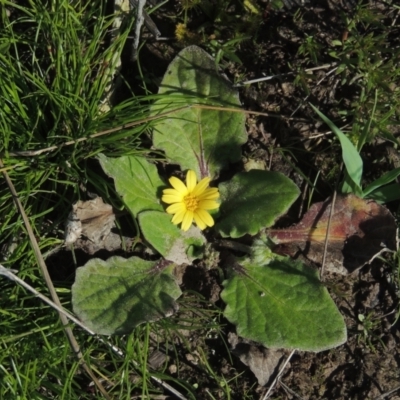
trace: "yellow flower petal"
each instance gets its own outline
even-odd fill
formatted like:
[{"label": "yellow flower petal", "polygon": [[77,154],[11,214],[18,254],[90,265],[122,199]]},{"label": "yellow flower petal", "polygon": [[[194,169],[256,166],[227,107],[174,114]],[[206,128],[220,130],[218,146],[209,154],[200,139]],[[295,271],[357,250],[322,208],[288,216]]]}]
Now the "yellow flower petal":
[{"label": "yellow flower petal", "polygon": [[186,210],[182,210],[178,212],[173,216],[171,222],[176,225],[182,222],[183,219],[186,213]]},{"label": "yellow flower petal", "polygon": [[192,211],[187,210],[183,218],[182,225],[181,223],[181,228],[183,231],[187,231],[190,227],[192,224],[194,216]]},{"label": "yellow flower petal", "polygon": [[219,198],[220,195],[218,189],[216,188],[207,188],[203,193],[198,196],[198,200],[211,200]]},{"label": "yellow flower petal", "polygon": [[186,182],[187,188],[189,193],[193,191],[196,186],[197,182],[197,178],[195,172],[192,170],[187,171]]},{"label": "yellow flower petal", "polygon": [[216,209],[220,207],[220,204],[217,202],[213,200],[201,200],[198,204],[198,209],[207,210],[211,210]]},{"label": "yellow flower petal", "polygon": [[180,202],[178,203],[172,204],[171,206],[167,207],[166,212],[169,214],[175,214],[180,212],[184,212],[186,211],[186,207],[185,207],[184,203]]},{"label": "yellow flower petal", "polygon": [[198,209],[195,213],[199,219],[201,219],[203,223],[210,227],[214,225],[214,221],[210,214],[206,211],[202,209]]},{"label": "yellow flower petal", "polygon": [[210,181],[210,179],[209,177],[205,177],[199,182],[193,190],[192,193],[194,196],[198,196],[202,194],[204,192],[208,185]]},{"label": "yellow flower petal", "polygon": [[203,230],[206,229],[207,226],[199,216],[197,212],[195,212],[194,215],[194,219],[196,223],[196,224],[199,228],[199,229]]},{"label": "yellow flower petal", "polygon": [[163,192],[164,195],[172,195],[181,196],[183,198],[182,194],[178,191],[176,189],[166,188],[168,189],[164,189]]},{"label": "yellow flower petal", "polygon": [[171,177],[169,180],[170,183],[173,187],[175,189],[183,196],[187,195],[188,194],[188,190],[184,183],[179,179],[175,177]]},{"label": "yellow flower petal", "polygon": [[170,204],[177,203],[181,203],[182,201],[182,196],[168,195],[163,195],[162,197],[162,201],[165,203]]}]

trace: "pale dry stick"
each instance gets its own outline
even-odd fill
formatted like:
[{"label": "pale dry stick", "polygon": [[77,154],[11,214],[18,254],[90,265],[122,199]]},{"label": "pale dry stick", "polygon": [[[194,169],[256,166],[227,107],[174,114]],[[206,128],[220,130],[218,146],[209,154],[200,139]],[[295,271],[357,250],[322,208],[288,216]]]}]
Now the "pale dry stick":
[{"label": "pale dry stick", "polygon": [[[299,221],[302,215],[303,215],[303,211],[304,205],[306,201],[306,196],[309,185],[308,180],[305,181],[305,186],[302,192],[301,198],[301,202],[299,207],[298,216]],[[308,179],[310,179],[309,176]]]},{"label": "pale dry stick", "polygon": [[[337,67],[334,68],[326,73],[316,84],[316,86],[320,85],[323,80],[324,80],[331,74],[339,68]],[[309,98],[311,94],[309,94],[304,98],[303,103],[299,104],[297,108],[291,113],[290,117],[294,117],[292,116],[297,112],[304,102],[306,102],[308,98]]]},{"label": "pale dry stick", "polygon": [[293,396],[300,400],[304,400],[304,398],[302,397],[293,390],[287,386],[284,382],[280,381],[280,384],[284,390]]},{"label": "pale dry stick", "polygon": [[391,25],[392,27],[395,26],[397,19],[400,13],[400,7],[397,11],[397,13],[395,17],[394,17],[392,22]]},{"label": "pale dry stick", "polygon": [[145,3],[146,5],[146,0],[138,0],[134,32],[134,40],[131,58],[132,62],[137,60],[139,44],[140,34],[141,28],[144,22],[144,18],[143,14]]},{"label": "pale dry stick", "polygon": [[[256,83],[265,81],[272,80],[272,79],[286,76],[295,74],[295,72],[287,72],[289,73],[285,73],[269,76],[264,77],[246,81],[243,81],[236,84],[232,87],[238,88],[236,87],[241,87],[248,84]],[[314,71],[328,68],[333,66],[337,64],[336,62],[334,63],[326,64],[321,66],[309,68],[304,70],[306,72],[310,72]]]},{"label": "pale dry stick", "polygon": [[336,203],[337,189],[335,189],[333,195],[331,203],[331,207],[327,225],[327,229],[325,239],[324,247],[323,256],[320,273],[320,280],[323,281],[327,252],[329,241],[329,235],[331,223],[332,220],[335,203]]},{"label": "pale dry stick", "polygon": [[295,348],[290,354],[285,361],[285,362],[279,371],[277,375],[266,393],[263,397],[262,400],[267,400],[270,396],[271,393],[274,389],[278,381],[282,375],[288,363],[294,354],[296,350]]},{"label": "pale dry stick", "polygon": [[19,151],[12,151],[8,152],[8,155],[14,157],[30,157],[40,155],[44,153],[48,153],[59,149],[63,147],[72,145],[89,140],[95,138],[103,136],[142,124],[148,122],[162,118],[174,112],[180,111],[188,108],[188,106],[183,106],[176,109],[165,112],[158,115],[145,118],[141,120],[129,123],[113,128],[90,135],[87,137],[82,137],[75,140],[71,140],[63,143],[59,145],[55,145],[45,148],[37,150]]},{"label": "pale dry stick", "polygon": [[[72,145],[119,131],[162,118],[179,111],[190,108],[209,109],[219,111],[223,111],[243,113],[251,115],[271,117],[274,118],[290,120],[300,122],[308,122],[308,119],[286,117],[263,112],[249,111],[236,108],[229,108],[214,106],[210,106],[199,104],[194,104],[192,105],[187,105],[153,116],[145,118],[139,121],[136,121],[103,131],[84,137],[78,138],[78,139],[65,142],[59,145],[54,145],[43,149],[22,151],[11,151],[6,154],[12,157],[31,157],[55,151],[63,147]],[[15,168],[15,166],[7,167],[8,169]],[[4,171],[6,169],[0,169],[0,171]],[[0,155],[4,157],[4,153]]]},{"label": "pale dry stick", "polygon": [[372,256],[370,260],[368,260],[368,264],[371,264],[373,261],[374,260],[382,255],[382,254],[387,253],[395,254],[397,252],[386,247],[382,247],[382,248],[379,252]]},{"label": "pale dry stick", "polygon": [[50,299],[39,292],[20,278],[14,273],[18,272],[18,271],[6,268],[0,264],[0,275],[4,276],[18,284],[26,289],[59,312],[65,315],[66,317],[92,335],[96,334],[87,327],[78,319],[63,307],[50,300]]},{"label": "pale dry stick", "polygon": [[373,399],[376,400],[383,400],[387,398],[389,396],[398,391],[400,391],[400,386],[397,386],[397,387],[387,392],[386,392],[379,396]]},{"label": "pale dry stick", "polygon": [[[303,139],[305,140],[318,139],[316,138],[323,137],[329,135],[330,135],[334,132],[332,131],[329,131],[322,133],[309,136],[309,137]],[[351,124],[345,124],[339,129],[343,132],[345,132],[345,129]],[[302,138],[301,140],[303,140]]]},{"label": "pale dry stick", "polygon": [[[42,255],[31,226],[27,216],[13,184],[7,172],[3,170],[3,175],[12,195],[17,208],[21,215],[25,225],[35,257],[40,268],[52,298],[55,303],[60,307],[62,307],[61,303],[52,282]],[[68,319],[63,313],[58,312],[62,325],[71,347],[75,355],[81,363],[83,368],[91,378],[99,390],[107,400],[111,400],[111,398],[101,383],[94,374],[85,361],[79,345],[71,329],[68,325]],[[0,168],[5,168],[2,161],[0,158]]]},{"label": "pale dry stick", "polygon": [[[156,39],[157,40],[165,40],[162,38],[160,38],[161,34],[154,22],[144,9],[143,12],[144,23],[146,27]],[[138,6],[138,0],[129,0],[130,8],[134,8]]]},{"label": "pale dry stick", "polygon": [[[60,313],[64,314],[66,317],[84,330],[91,335],[111,349],[114,353],[121,357],[125,356],[123,352],[119,348],[105,340],[94,332],[73,315],[67,310],[63,307],[58,305],[42,294],[35,289],[17,276],[14,272],[18,272],[13,270],[6,268],[0,264],[0,274],[15,282],[23,287],[32,293],[46,303],[55,309]],[[187,400],[182,394],[168,384],[164,382],[160,379],[154,376],[150,375],[152,379],[178,398],[182,400]],[[139,365],[135,360],[131,360],[135,367],[139,367]]]}]

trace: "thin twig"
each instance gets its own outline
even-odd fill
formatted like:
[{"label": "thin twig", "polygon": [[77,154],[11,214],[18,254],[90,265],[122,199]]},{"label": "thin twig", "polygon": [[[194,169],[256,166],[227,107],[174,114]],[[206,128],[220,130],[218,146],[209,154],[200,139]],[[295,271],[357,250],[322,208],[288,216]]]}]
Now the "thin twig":
[{"label": "thin twig", "polygon": [[144,7],[146,3],[146,0],[138,0],[134,32],[134,40],[131,58],[132,62],[137,60],[139,44],[140,34],[141,28],[143,24],[144,20],[143,13]]},{"label": "thin twig", "polygon": [[[293,117],[296,112],[302,107],[311,95],[311,94],[312,93],[308,94],[291,114],[290,117]],[[338,67],[334,67],[334,68],[326,73],[316,84],[316,86],[318,86],[331,74],[338,69]]]},{"label": "thin twig", "polygon": [[397,386],[397,387],[387,392],[386,392],[379,396],[374,399],[375,400],[383,400],[387,398],[389,396],[398,391],[400,391],[400,386]]},{"label": "thin twig", "polygon": [[31,286],[21,279],[15,274],[16,270],[12,270],[7,268],[0,264],[0,274],[15,282],[23,287],[32,293],[46,303],[58,311],[58,312],[63,314],[69,319],[76,324],[81,327],[85,330],[92,335],[96,334],[92,331],[78,319],[63,307],[50,300],[50,299],[39,292]]},{"label": "thin twig", "polygon": [[278,373],[271,385],[266,393],[263,397],[262,400],[267,400],[274,389],[278,381],[282,375],[288,363],[292,357],[296,350],[295,348],[290,354],[281,368]]},{"label": "thin twig", "polygon": [[[143,12],[144,23],[147,28],[156,39],[157,40],[163,39],[159,36],[161,36],[161,32],[158,29],[154,22],[144,9]],[[129,0],[130,5],[133,9],[137,7],[138,0]]]},{"label": "thin twig", "polygon": [[[251,80],[243,81],[238,83],[233,86],[235,87],[241,87],[249,84],[256,83],[264,81],[267,81],[276,78],[293,75],[296,73],[294,72],[287,72],[289,73],[275,74],[277,75],[268,76]],[[304,70],[304,72],[310,72],[323,69],[329,68],[337,64],[338,63],[329,63],[331,64],[327,64],[320,66],[314,67],[307,69]]]},{"label": "thin twig", "polygon": [[280,381],[280,384],[284,390],[293,396],[300,400],[304,400],[303,397],[302,397],[293,390],[287,386],[284,382]]},{"label": "thin twig", "polygon": [[[25,225],[36,260],[41,270],[52,299],[61,309],[62,306],[52,282],[42,255],[31,226],[27,216],[13,184],[7,172],[8,171],[3,171],[3,175],[12,195],[17,208],[21,215]],[[62,312],[58,311],[59,316],[62,323],[63,327],[72,349],[75,355],[81,363],[84,369],[91,378],[96,386],[107,400],[111,400],[111,398],[101,383],[94,374],[84,359],[78,343],[71,329],[68,325],[69,323],[67,318]],[[0,168],[5,168],[2,161],[0,158]]]},{"label": "thin twig", "polygon": [[[206,109],[220,111],[243,113],[248,115],[263,116],[281,119],[291,121],[304,122],[308,122],[308,119],[298,118],[294,118],[262,112],[249,111],[237,108],[230,108],[214,106],[209,106],[202,104],[194,104],[190,105],[187,105],[156,115],[145,118],[141,120],[132,122],[113,128],[104,131],[98,132],[88,136],[65,142],[59,145],[54,145],[49,147],[36,150],[18,151],[9,151],[6,155],[13,157],[34,157],[45,153],[49,153],[64,147],[74,145],[78,143],[103,136],[149,122],[163,118],[173,113],[190,108],[199,109]],[[15,166],[8,166],[7,169],[15,168]],[[4,153],[0,156],[4,157]]]},{"label": "thin twig", "polygon": [[98,132],[88,136],[65,142],[59,145],[55,145],[45,148],[36,150],[22,151],[11,151],[7,154],[12,157],[30,157],[40,155],[44,153],[48,153],[59,149],[63,147],[69,146],[95,138],[126,129],[142,124],[155,120],[160,119],[174,112],[175,112],[189,108],[186,105],[173,110],[172,110],[156,115],[145,118],[141,120],[132,122],[113,128],[108,129],[104,131]]},{"label": "thin twig", "polygon": [[331,223],[334,211],[335,204],[336,202],[337,190],[335,189],[332,197],[331,206],[329,217],[327,225],[327,229],[325,239],[323,256],[321,268],[320,273],[320,280],[323,281],[327,252],[329,241],[329,235]]}]

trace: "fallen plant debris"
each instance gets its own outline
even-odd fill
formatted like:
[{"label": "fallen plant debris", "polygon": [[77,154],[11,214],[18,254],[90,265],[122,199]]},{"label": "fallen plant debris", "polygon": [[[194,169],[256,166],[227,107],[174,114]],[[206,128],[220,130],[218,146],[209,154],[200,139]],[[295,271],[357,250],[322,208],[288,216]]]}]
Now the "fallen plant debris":
[{"label": "fallen plant debris", "polygon": [[[355,271],[367,263],[384,248],[394,251],[396,250],[396,235],[397,227],[395,219],[391,213],[386,207],[371,200],[362,199],[354,195],[339,195],[336,199],[333,212],[331,211],[332,199],[330,198],[323,202],[313,204],[299,223],[286,229],[269,229],[268,233],[277,245],[276,251],[293,256],[299,253],[316,263],[321,264],[326,240],[328,240],[328,257],[326,261],[326,270],[346,275]],[[327,226],[332,212],[332,216],[329,234],[327,236]]]}]

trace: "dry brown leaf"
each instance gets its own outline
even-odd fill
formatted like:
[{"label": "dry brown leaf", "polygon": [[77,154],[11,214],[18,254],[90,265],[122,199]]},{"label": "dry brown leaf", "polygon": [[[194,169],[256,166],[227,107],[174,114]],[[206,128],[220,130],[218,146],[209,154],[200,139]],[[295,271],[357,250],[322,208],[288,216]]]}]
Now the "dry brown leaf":
[{"label": "dry brown leaf", "polygon": [[[394,250],[397,227],[393,216],[387,208],[371,200],[362,199],[354,195],[337,196],[332,217],[330,228],[326,266],[327,270],[344,274],[350,273],[364,265],[375,255],[385,247]],[[279,245],[276,251],[293,256],[297,253],[301,253],[314,262],[321,263],[323,254],[329,217],[331,210],[331,197],[324,202],[314,204],[304,216],[301,222],[294,226],[287,229],[269,230],[269,236]]]},{"label": "dry brown leaf", "polygon": [[89,201],[79,201],[73,205],[73,209],[69,215],[65,231],[65,244],[73,244],[82,235],[98,246],[102,240],[109,235],[111,229],[114,225],[115,215],[111,205],[104,203],[101,196]]},{"label": "dry brown leaf", "polygon": [[228,341],[232,347],[232,352],[239,357],[242,362],[247,365],[257,378],[259,385],[264,386],[270,381],[272,376],[278,372],[278,368],[285,354],[283,350],[277,349],[267,349],[267,348],[246,343],[235,334],[230,332],[228,336]]}]

